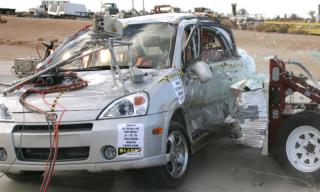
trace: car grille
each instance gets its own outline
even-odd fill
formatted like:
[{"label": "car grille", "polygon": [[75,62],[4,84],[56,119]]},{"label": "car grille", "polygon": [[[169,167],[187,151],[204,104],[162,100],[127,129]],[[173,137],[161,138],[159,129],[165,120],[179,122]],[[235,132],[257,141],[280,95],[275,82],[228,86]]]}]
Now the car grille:
[{"label": "car grille", "polygon": [[[53,131],[53,127],[49,127],[48,125],[16,125],[13,130],[13,132],[49,132],[49,128],[52,132]],[[84,123],[82,124],[63,124],[59,126],[59,132],[82,131],[91,131],[93,126],[93,124],[91,123]]]},{"label": "car grille", "polygon": [[[75,161],[84,160],[88,159],[89,155],[90,147],[62,147],[64,148],[59,148],[57,156],[57,161]],[[50,152],[50,148],[15,148],[17,159],[21,161],[46,161],[48,158]]]}]

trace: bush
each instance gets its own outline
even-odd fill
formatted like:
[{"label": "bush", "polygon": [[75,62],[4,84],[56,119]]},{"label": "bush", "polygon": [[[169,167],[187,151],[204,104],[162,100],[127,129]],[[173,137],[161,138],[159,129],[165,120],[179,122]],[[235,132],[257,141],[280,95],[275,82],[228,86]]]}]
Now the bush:
[{"label": "bush", "polygon": [[284,33],[288,33],[289,27],[288,25],[281,25],[265,24],[260,24],[255,27],[255,29],[256,31],[261,32],[273,32]]},{"label": "bush", "polygon": [[0,15],[0,24],[3,23],[7,23],[7,20],[6,19],[2,19]]},{"label": "bush", "polygon": [[279,25],[278,28],[278,32],[281,33],[288,33],[289,27],[290,26],[283,24],[285,25]]},{"label": "bush", "polygon": [[251,25],[247,25],[246,30],[255,30],[255,27],[257,26]]},{"label": "bush", "polygon": [[304,35],[308,35],[310,34],[306,31],[299,29],[289,29],[288,32],[290,34],[299,34]]},{"label": "bush", "polygon": [[279,31],[279,27],[275,25],[266,25],[265,32],[278,32]]},{"label": "bush", "polygon": [[255,25],[255,30],[259,32],[264,32],[265,30],[265,24],[260,24],[256,26]]}]

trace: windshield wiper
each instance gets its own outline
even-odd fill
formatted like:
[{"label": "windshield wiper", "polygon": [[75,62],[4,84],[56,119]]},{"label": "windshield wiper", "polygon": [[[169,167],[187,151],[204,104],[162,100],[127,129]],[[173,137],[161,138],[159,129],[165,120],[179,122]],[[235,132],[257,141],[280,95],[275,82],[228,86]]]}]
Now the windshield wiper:
[{"label": "windshield wiper", "polygon": [[[85,68],[75,69],[61,69],[58,71],[91,71],[106,70],[110,70],[111,68],[111,66],[107,65],[103,65],[105,66],[94,66]],[[127,69],[130,67],[128,66],[120,66],[120,69]]]},{"label": "windshield wiper", "polygon": [[[84,70],[88,69],[89,70],[110,70],[111,68],[111,66],[107,65],[103,66],[93,66],[88,68],[84,68]],[[130,67],[126,65],[120,65],[119,68],[122,69],[127,69]]]},{"label": "windshield wiper", "polygon": [[112,68],[108,65],[103,65],[105,66],[95,66],[79,69],[76,70],[78,71],[88,71],[103,70],[109,70]]}]

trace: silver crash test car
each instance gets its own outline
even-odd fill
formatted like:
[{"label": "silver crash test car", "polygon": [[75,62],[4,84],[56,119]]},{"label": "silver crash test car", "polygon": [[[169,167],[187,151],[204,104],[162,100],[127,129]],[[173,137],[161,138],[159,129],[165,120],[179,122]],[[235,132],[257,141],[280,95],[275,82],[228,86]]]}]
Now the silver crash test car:
[{"label": "silver crash test car", "polygon": [[[235,118],[238,94],[230,88],[234,84],[249,77],[255,73],[255,62],[245,51],[237,48],[231,30],[211,20],[190,14],[179,14],[175,13],[136,17],[120,20],[123,30],[121,38],[117,37],[102,39],[103,35],[91,27],[87,27],[72,35],[60,44],[58,48],[38,66],[37,73],[41,73],[36,80],[26,77],[25,83],[6,91],[0,100],[0,170],[13,179],[27,177],[35,173],[42,173],[46,167],[46,162],[50,153],[53,131],[48,124],[48,119],[43,114],[50,114],[59,120],[59,147],[56,159],[55,170],[86,170],[92,172],[145,168],[150,180],[164,186],[175,187],[182,183],[189,169],[192,154],[196,151],[213,135],[222,135],[236,138],[241,137],[241,131]],[[49,92],[46,87],[69,84],[71,73],[87,83],[80,89]],[[24,97],[28,90],[34,93]],[[31,110],[30,106],[35,108],[42,113]],[[38,87],[42,87],[43,94],[39,93]],[[56,75],[60,73],[67,74],[70,76]],[[29,107],[24,106],[27,102]]]}]

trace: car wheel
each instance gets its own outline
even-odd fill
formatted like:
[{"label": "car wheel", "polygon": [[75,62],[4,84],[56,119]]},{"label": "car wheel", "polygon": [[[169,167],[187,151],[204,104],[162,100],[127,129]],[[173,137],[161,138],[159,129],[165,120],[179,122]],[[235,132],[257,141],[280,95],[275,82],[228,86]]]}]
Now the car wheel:
[{"label": "car wheel", "polygon": [[41,181],[43,172],[29,171],[22,171],[24,172],[16,173],[5,173],[5,175],[9,178],[14,181],[21,182],[38,181],[40,182]]},{"label": "car wheel", "polygon": [[189,170],[191,161],[191,149],[189,141],[184,127],[181,123],[173,121],[171,123],[167,140],[167,152],[170,158],[166,165],[147,169],[146,172],[149,179],[152,183],[160,187],[171,188],[176,188],[180,186],[184,180]]},{"label": "car wheel", "polygon": [[290,175],[307,181],[314,180],[319,180],[320,172],[320,114],[315,112],[302,112],[297,114],[290,117],[286,120],[281,128],[276,141],[276,158],[279,162],[281,167]]}]

